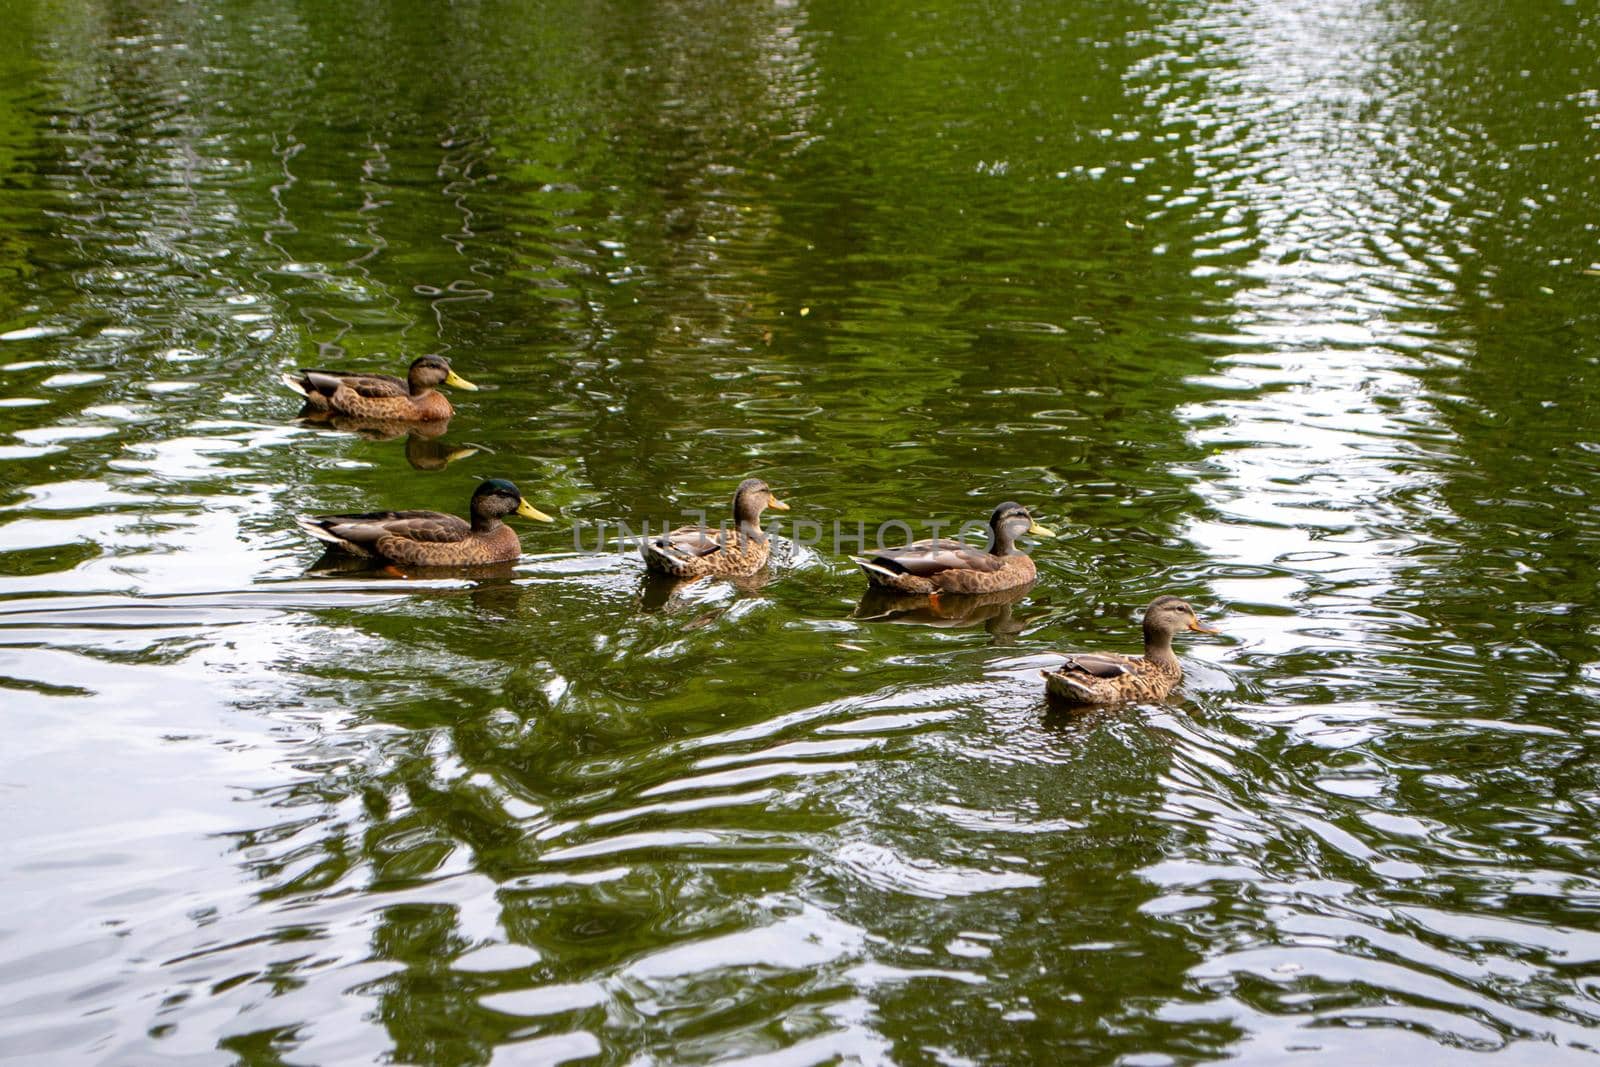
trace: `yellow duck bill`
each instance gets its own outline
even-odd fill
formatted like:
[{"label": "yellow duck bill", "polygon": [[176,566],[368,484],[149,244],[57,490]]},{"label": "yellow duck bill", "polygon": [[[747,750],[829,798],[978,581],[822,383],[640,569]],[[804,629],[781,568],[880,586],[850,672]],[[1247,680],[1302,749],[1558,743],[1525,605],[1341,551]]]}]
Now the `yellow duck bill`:
[{"label": "yellow duck bill", "polygon": [[518,506],[516,513],[521,516],[533,520],[547,522],[554,522],[555,518],[535,508],[524,499]]}]

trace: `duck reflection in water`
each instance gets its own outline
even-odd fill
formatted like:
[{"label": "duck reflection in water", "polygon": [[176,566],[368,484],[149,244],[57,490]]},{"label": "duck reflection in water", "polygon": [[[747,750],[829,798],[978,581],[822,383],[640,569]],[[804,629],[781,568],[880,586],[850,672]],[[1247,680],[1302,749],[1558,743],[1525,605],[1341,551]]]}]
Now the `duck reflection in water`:
[{"label": "duck reflection in water", "polygon": [[366,418],[325,411],[305,411],[299,417],[300,422],[310,425],[324,426],[374,441],[386,441],[405,436],[405,456],[413,468],[422,471],[440,471],[452,463],[483,451],[480,447],[468,445],[453,445],[441,439],[449,427],[449,418],[423,422],[406,420]]},{"label": "duck reflection in water", "polygon": [[695,594],[724,585],[730,585],[741,594],[752,595],[758,594],[772,578],[770,570],[763,569],[753,574],[725,577],[714,583],[708,576],[681,578],[647,570],[640,584],[640,605],[644,610],[652,612],[673,612],[704,605],[706,599]]},{"label": "duck reflection in water", "polygon": [[908,594],[877,586],[871,586],[856,607],[853,617],[867,621],[958,628],[981,624],[992,635],[1009,637],[1021,633],[1027,621],[1013,616],[1013,607],[1027,595],[1035,583],[1030,582],[1013,588],[969,595],[951,594]]},{"label": "duck reflection in water", "polygon": [[304,571],[307,576],[322,577],[340,576],[361,579],[379,579],[458,580],[484,586],[509,585],[517,575],[515,561],[470,565],[456,565],[433,567],[412,567],[399,565],[380,559],[357,557],[330,547]]}]

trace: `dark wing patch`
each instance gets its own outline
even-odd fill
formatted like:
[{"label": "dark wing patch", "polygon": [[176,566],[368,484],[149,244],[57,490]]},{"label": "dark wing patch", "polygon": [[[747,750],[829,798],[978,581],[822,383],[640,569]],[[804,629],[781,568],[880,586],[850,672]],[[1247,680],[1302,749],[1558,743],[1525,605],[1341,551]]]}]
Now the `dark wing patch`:
[{"label": "dark wing patch", "polygon": [[361,396],[371,398],[409,396],[409,387],[406,382],[393,376],[377,374],[350,374],[332,371],[302,370],[303,378],[319,392],[330,395],[338,389],[341,383]]},{"label": "dark wing patch", "polygon": [[997,572],[1003,565],[1002,558],[991,554],[985,550],[959,541],[939,539],[921,541],[902,547],[883,550],[871,558],[872,562],[893,571],[924,577],[955,569],[984,573]]},{"label": "dark wing patch", "polygon": [[427,511],[393,511],[318,517],[317,521],[332,534],[357,545],[371,545],[386,537],[399,537],[420,542],[435,543],[453,543],[465,540],[472,533],[470,524],[457,516]]},{"label": "dark wing patch", "polygon": [[1116,678],[1131,672],[1130,661],[1125,657],[1103,654],[1083,653],[1069,656],[1063,665],[1062,670],[1079,672],[1099,678]]},{"label": "dark wing patch", "polygon": [[696,557],[704,557],[722,550],[725,546],[718,536],[718,532],[708,528],[694,527],[684,527],[672,531],[655,541],[657,545],[685,555]]}]

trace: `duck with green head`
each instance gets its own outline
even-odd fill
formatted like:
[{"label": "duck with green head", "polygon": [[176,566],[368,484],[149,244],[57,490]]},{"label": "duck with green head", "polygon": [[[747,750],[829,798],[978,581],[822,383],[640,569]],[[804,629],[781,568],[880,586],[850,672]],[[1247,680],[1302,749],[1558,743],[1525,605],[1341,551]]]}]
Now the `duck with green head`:
[{"label": "duck with green head", "polygon": [[301,528],[333,550],[360,557],[372,557],[403,565],[459,567],[510,561],[520,556],[520,541],[516,532],[502,521],[511,514],[548,523],[554,520],[525,501],[515,485],[503,479],[491,479],[478,486],[470,501],[470,521],[445,513],[418,510],[359,513],[300,517],[297,521]]},{"label": "duck with green head", "polygon": [[302,369],[296,375],[282,374],[282,381],[305,399],[304,413],[332,412],[372,419],[431,421],[449,419],[454,411],[450,402],[438,389],[443,385],[474,391],[477,386],[455,374],[445,356],[427,355],[412,361],[405,380],[384,374]]},{"label": "duck with green head", "polygon": [[1163,700],[1182,678],[1182,666],[1172,650],[1173,636],[1182,630],[1214,635],[1222,631],[1202,625],[1190,603],[1175,596],[1163,595],[1152,601],[1145,610],[1143,619],[1144,655],[1137,656],[1109,653],[1074,653],[1055,671],[1042,671],[1049,695],[1069,703],[1094,705]]},{"label": "duck with green head", "polygon": [[918,541],[902,547],[883,549],[871,557],[851,556],[873,585],[905,593],[920,595],[990,593],[1033,583],[1037,570],[1031,558],[1017,547],[1016,540],[1024,535],[1051,537],[1053,532],[1038,524],[1024,506],[1007,500],[994,510],[989,521],[990,537],[988,548],[981,548],[953,539],[933,539]]}]

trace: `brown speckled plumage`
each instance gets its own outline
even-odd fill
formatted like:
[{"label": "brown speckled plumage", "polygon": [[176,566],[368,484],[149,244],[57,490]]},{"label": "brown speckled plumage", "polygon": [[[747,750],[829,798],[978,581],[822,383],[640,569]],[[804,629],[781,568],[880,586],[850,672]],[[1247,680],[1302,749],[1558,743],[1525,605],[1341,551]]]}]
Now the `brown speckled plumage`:
[{"label": "brown speckled plumage", "polygon": [[761,513],[768,506],[787,511],[789,507],[773,495],[765,482],[752,478],[741,483],[733,499],[734,530],[714,529],[696,526],[682,527],[640,544],[641,556],[649,570],[679,578],[713,576],[734,577],[754,574],[766,565],[770,555],[769,539],[760,527]]},{"label": "brown speckled plumage", "polygon": [[546,521],[553,521],[524,501],[514,484],[495,478],[480,485],[472,497],[470,522],[454,515],[428,511],[396,511],[301,517],[297,522],[305,531],[335,550],[356,556],[373,557],[404,565],[427,567],[461,567],[515,560],[521,552],[518,534],[501,520],[512,513]]},{"label": "brown speckled plumage", "polygon": [[907,594],[924,595],[945,593],[971,595],[1000,591],[1033,583],[1037,571],[1033,560],[1016,548],[1015,539],[1024,534],[1052,536],[1051,532],[1035,523],[1026,509],[1012,501],[999,505],[990,516],[990,547],[984,550],[960,541],[945,539],[924,540],[902,547],[886,549],[870,557],[852,557],[873,585]]},{"label": "brown speckled plumage", "polygon": [[1068,656],[1061,667],[1053,671],[1043,671],[1048,694],[1074,704],[1111,704],[1135,701],[1157,701],[1165,698],[1182,678],[1182,667],[1172,650],[1172,638],[1180,629],[1210,634],[1219,632],[1201,624],[1190,605],[1176,596],[1160,596],[1145,609],[1143,624],[1145,648],[1142,657],[1110,653],[1077,653]]},{"label": "brown speckled plumage", "polygon": [[296,375],[282,375],[284,383],[304,397],[306,413],[333,412],[368,419],[427,421],[449,419],[454,411],[450,402],[437,388],[445,384],[467,389],[477,388],[453,373],[447,359],[430,354],[412,362],[405,380],[390,375],[318,370],[302,370]]}]

